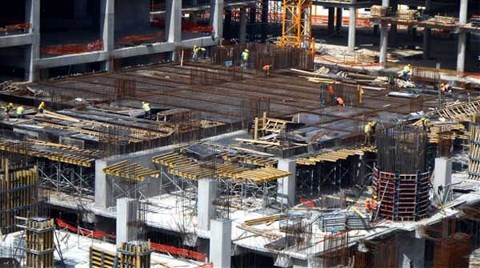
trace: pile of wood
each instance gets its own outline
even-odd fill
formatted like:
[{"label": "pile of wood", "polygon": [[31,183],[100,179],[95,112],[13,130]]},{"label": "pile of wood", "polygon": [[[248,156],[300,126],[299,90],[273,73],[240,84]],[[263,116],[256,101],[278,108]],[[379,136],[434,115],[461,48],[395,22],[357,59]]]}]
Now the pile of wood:
[{"label": "pile of wood", "polygon": [[401,9],[397,11],[397,17],[400,19],[410,20],[414,20],[415,19],[418,12],[418,10],[401,10]]},{"label": "pile of wood", "polygon": [[440,24],[455,24],[456,22],[456,18],[454,17],[438,16],[438,15],[434,17],[434,19],[435,23]]},{"label": "pile of wood", "polygon": [[387,14],[388,9],[389,8],[378,5],[375,5],[371,7],[371,16],[374,17],[385,17]]}]

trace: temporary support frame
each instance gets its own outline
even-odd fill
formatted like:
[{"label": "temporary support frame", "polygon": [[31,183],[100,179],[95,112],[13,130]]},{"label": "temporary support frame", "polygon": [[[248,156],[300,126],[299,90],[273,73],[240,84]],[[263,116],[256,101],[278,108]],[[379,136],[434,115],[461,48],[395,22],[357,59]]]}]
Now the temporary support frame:
[{"label": "temporary support frame", "polygon": [[312,4],[312,0],[283,0],[282,36],[280,42],[281,47],[288,47],[303,48],[313,52],[314,41],[312,40],[311,27]]},{"label": "temporary support frame", "polygon": [[68,193],[74,193],[80,195],[94,195],[94,172],[89,168],[77,165],[38,159],[38,167],[40,179],[40,186],[47,188],[52,188],[58,191]]}]

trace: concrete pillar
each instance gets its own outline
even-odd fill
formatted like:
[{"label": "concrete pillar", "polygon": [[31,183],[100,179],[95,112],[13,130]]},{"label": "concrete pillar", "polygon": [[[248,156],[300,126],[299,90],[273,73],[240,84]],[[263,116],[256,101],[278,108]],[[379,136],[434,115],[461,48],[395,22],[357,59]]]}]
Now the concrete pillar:
[{"label": "concrete pillar", "polygon": [[[109,52],[114,51],[114,31],[115,19],[114,14],[115,4],[115,0],[101,0],[101,21],[100,19],[101,26],[101,31],[103,42],[103,50]],[[113,71],[114,67],[113,65],[113,61],[109,60],[111,61],[106,62],[105,67],[105,71]]]},{"label": "concrete pillar", "polygon": [[224,0],[215,0],[211,8],[213,9],[210,14],[213,14],[212,23],[214,33],[212,37],[216,39],[214,40],[220,41],[220,37],[221,39],[223,35],[223,18],[224,4]]},{"label": "concrete pillar", "polygon": [[[383,22],[381,23],[380,36],[380,50],[379,61],[380,65],[385,66],[387,61],[388,41],[388,24]],[[389,0],[382,0],[382,6],[385,7],[389,8]]]},{"label": "concrete pillar", "polygon": [[167,14],[169,14],[168,19],[168,42],[180,42],[182,37],[181,36],[181,31],[182,31],[181,27],[182,21],[181,23],[182,13],[182,0],[174,0],[170,1],[167,1]]},{"label": "concrete pillar", "polygon": [[216,180],[210,179],[202,179],[198,181],[198,199],[197,206],[198,214],[197,219],[198,229],[207,231],[210,230],[210,221],[215,215],[215,210],[212,204],[216,197]]},{"label": "concrete pillar", "polygon": [[334,28],[335,18],[335,8],[331,7],[329,7],[328,10],[328,30],[329,32],[333,32],[335,27]]},{"label": "concrete pillar", "polygon": [[106,174],[102,170],[107,167],[107,162],[103,160],[99,159],[95,161],[95,206],[104,209],[110,207],[114,205],[113,200],[113,188],[112,182],[108,179]]},{"label": "concrete pillar", "polygon": [[281,178],[277,180],[277,201],[289,207],[294,206],[296,199],[296,161],[289,159],[280,159],[278,162],[278,169],[284,171],[291,173],[288,177]]},{"label": "concrete pillar", "polygon": [[[348,50],[352,53],[355,49],[356,26],[356,8],[355,6],[351,6],[349,9],[349,22],[348,41]],[[352,5],[356,4],[356,0],[352,0]]]},{"label": "concrete pillar", "polygon": [[253,6],[249,8],[249,21],[248,19],[249,27],[248,26],[249,30],[248,29],[249,37],[250,37],[249,40],[250,42],[254,42],[256,38],[257,30],[257,25],[256,21],[257,9]]},{"label": "concrete pillar", "polygon": [[118,248],[122,243],[132,241],[137,239],[137,229],[136,225],[137,219],[139,202],[137,199],[125,198],[117,198],[116,217],[116,244]]},{"label": "concrete pillar", "polygon": [[421,268],[425,267],[425,238],[419,237],[415,237],[414,232],[410,232],[406,233],[399,233],[397,239],[397,245],[402,245],[396,248],[399,248],[398,254],[398,258],[397,267],[406,267]]},{"label": "concrete pillar", "polygon": [[[466,49],[467,33],[463,31],[461,31],[458,36],[457,58],[457,72],[464,73],[465,61]],[[467,24],[467,20],[468,0],[461,0],[460,3],[459,23],[462,24]]]},{"label": "concrete pillar", "polygon": [[211,220],[211,229],[216,231],[210,233],[210,247],[209,258],[215,268],[231,267],[231,255],[232,251],[231,244],[231,220]]},{"label": "concrete pillar", "polygon": [[440,197],[443,196],[443,192],[440,196],[439,193],[439,187],[451,184],[452,168],[452,160],[448,158],[440,157],[442,158],[436,158],[435,161],[434,177],[433,184],[433,189],[432,189],[435,194]]},{"label": "concrete pillar", "polygon": [[32,42],[31,46],[27,49],[25,57],[26,62],[25,63],[25,79],[31,82],[37,80],[38,80],[38,71],[36,67],[36,62],[40,57],[40,0],[25,0],[25,12],[26,18],[24,19],[31,24],[30,34],[32,35]]},{"label": "concrete pillar", "polygon": [[342,28],[342,17],[343,19],[342,10],[344,10],[340,7],[336,8],[336,32],[340,32]]},{"label": "concrete pillar", "polygon": [[241,44],[245,44],[246,36],[246,27],[247,23],[246,16],[246,9],[247,8],[243,7],[241,8],[240,9],[240,20],[239,39],[239,43]]}]

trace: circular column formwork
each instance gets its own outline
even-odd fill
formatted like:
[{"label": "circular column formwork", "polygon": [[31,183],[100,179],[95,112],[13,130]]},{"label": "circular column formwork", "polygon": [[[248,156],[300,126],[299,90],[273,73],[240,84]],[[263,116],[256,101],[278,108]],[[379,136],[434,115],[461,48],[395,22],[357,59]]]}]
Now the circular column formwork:
[{"label": "circular column formwork", "polygon": [[375,167],[372,175],[373,181],[373,195],[378,201],[378,216],[385,219],[396,221],[416,221],[427,217],[427,212],[430,204],[429,199],[429,188],[430,172],[418,172],[415,174],[407,174],[393,173],[380,171]]},{"label": "circular column formwork", "polygon": [[430,205],[429,200],[430,174],[427,162],[427,134],[426,127],[419,127],[404,125],[398,125],[393,127],[377,130],[376,134],[377,138],[376,141],[378,162],[372,173],[373,191],[373,198],[377,200],[378,204],[378,217],[395,221],[416,221],[426,217]]}]

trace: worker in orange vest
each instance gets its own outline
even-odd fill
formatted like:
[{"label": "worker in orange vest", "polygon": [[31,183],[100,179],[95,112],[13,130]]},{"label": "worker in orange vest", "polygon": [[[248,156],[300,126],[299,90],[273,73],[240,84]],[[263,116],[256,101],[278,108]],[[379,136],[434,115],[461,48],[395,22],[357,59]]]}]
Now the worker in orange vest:
[{"label": "worker in orange vest", "polygon": [[367,212],[371,212],[376,209],[377,209],[378,204],[376,200],[368,198],[367,200],[366,198],[365,205],[365,209]]},{"label": "worker in orange vest", "polygon": [[269,64],[265,65],[262,67],[262,69],[264,72],[265,76],[268,76],[270,74],[270,70],[272,67],[272,65],[267,65]]},{"label": "worker in orange vest", "polygon": [[345,106],[345,102],[344,102],[343,98],[339,97],[336,97],[335,99],[338,106]]}]

